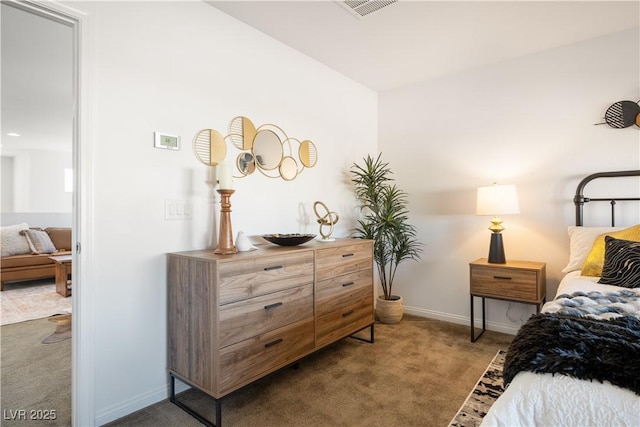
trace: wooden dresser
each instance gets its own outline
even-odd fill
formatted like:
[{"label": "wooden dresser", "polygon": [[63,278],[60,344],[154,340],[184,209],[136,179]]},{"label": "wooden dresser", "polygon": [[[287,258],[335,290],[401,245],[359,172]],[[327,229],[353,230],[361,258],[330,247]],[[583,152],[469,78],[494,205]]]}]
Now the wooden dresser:
[{"label": "wooden dresser", "polygon": [[207,422],[174,398],[174,377],[201,390],[216,399],[216,426],[221,424],[219,401],[222,397],[327,345],[370,326],[373,341],[374,308],[373,303],[373,241],[354,239],[337,239],[326,243],[313,241],[300,246],[284,247],[271,244],[258,245],[259,250],[231,255],[215,255],[212,249],[168,254],[168,369],[171,376],[171,400],[203,422]]}]

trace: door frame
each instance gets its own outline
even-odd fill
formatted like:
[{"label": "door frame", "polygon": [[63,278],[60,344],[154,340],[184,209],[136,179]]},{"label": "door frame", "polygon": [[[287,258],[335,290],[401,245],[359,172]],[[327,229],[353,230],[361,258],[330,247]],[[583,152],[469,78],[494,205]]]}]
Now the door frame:
[{"label": "door frame", "polygon": [[50,0],[4,0],[5,4],[71,27],[73,36],[73,125],[72,162],[74,173],[74,185],[72,203],[72,242],[74,242],[72,274],[73,280],[72,305],[72,370],[71,389],[72,425],[94,426],[95,422],[95,396],[94,331],[95,327],[94,310],[94,290],[92,286],[93,223],[92,194],[93,180],[91,126],[92,31],[92,14],[73,5]]}]

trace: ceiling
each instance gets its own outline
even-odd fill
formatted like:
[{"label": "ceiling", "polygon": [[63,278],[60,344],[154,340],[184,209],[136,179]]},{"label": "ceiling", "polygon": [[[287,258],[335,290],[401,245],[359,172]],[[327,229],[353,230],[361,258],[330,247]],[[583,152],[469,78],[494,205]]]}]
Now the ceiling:
[{"label": "ceiling", "polygon": [[[40,149],[45,146],[47,150],[71,152],[72,148],[73,101],[72,96],[72,57],[73,35],[70,27],[40,16],[9,6],[3,2],[1,8],[1,74],[2,78],[1,91],[2,155],[9,155],[20,149]],[[7,133],[18,133],[20,137],[8,136]]]},{"label": "ceiling", "polygon": [[422,1],[400,0],[361,18],[356,17],[335,1],[302,1],[205,1],[210,5],[222,11],[376,91],[383,91],[498,62],[640,26],[640,1]]},{"label": "ceiling", "polygon": [[[401,0],[359,19],[335,1],[301,1],[205,1],[210,5],[234,17],[374,90],[383,91],[457,72],[640,26],[640,0],[616,2],[606,1],[535,1],[419,1]],[[1,91],[2,155],[11,155],[12,150],[42,148],[70,152],[72,148],[72,33],[69,27],[13,8],[2,2],[2,84]],[[20,137],[6,136],[10,132],[21,133]]]}]

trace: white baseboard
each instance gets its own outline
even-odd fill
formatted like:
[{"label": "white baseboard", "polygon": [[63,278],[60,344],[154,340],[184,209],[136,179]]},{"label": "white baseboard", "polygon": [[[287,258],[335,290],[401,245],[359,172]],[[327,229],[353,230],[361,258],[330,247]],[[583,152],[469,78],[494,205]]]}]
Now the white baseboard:
[{"label": "white baseboard", "polygon": [[[100,426],[111,422],[166,399],[168,399],[170,393],[169,382],[167,385],[156,388],[146,393],[141,394],[120,404],[113,405],[96,414],[95,425]],[[175,393],[177,394],[187,390],[190,386],[176,379],[175,386]]]},{"label": "white baseboard", "polygon": [[[403,311],[408,314],[445,321],[453,323],[467,325],[470,329],[470,318],[468,317],[430,310],[420,308],[405,306]],[[486,326],[488,330],[514,335],[517,333],[518,328],[500,323],[487,321]],[[482,319],[475,319],[476,328],[482,323]]]}]

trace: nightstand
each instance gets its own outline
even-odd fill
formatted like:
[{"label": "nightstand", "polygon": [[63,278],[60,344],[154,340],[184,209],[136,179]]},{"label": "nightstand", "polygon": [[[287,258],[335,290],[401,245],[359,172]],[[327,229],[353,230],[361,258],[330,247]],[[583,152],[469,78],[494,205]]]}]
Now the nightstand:
[{"label": "nightstand", "polygon": [[[546,302],[546,263],[526,261],[508,261],[504,264],[490,264],[485,257],[470,263],[470,287],[471,341],[475,342],[486,330],[485,308],[485,298],[495,299],[536,305],[536,313],[540,312],[541,306]],[[475,335],[474,314],[474,297],[482,297],[482,330],[477,336]]]}]

